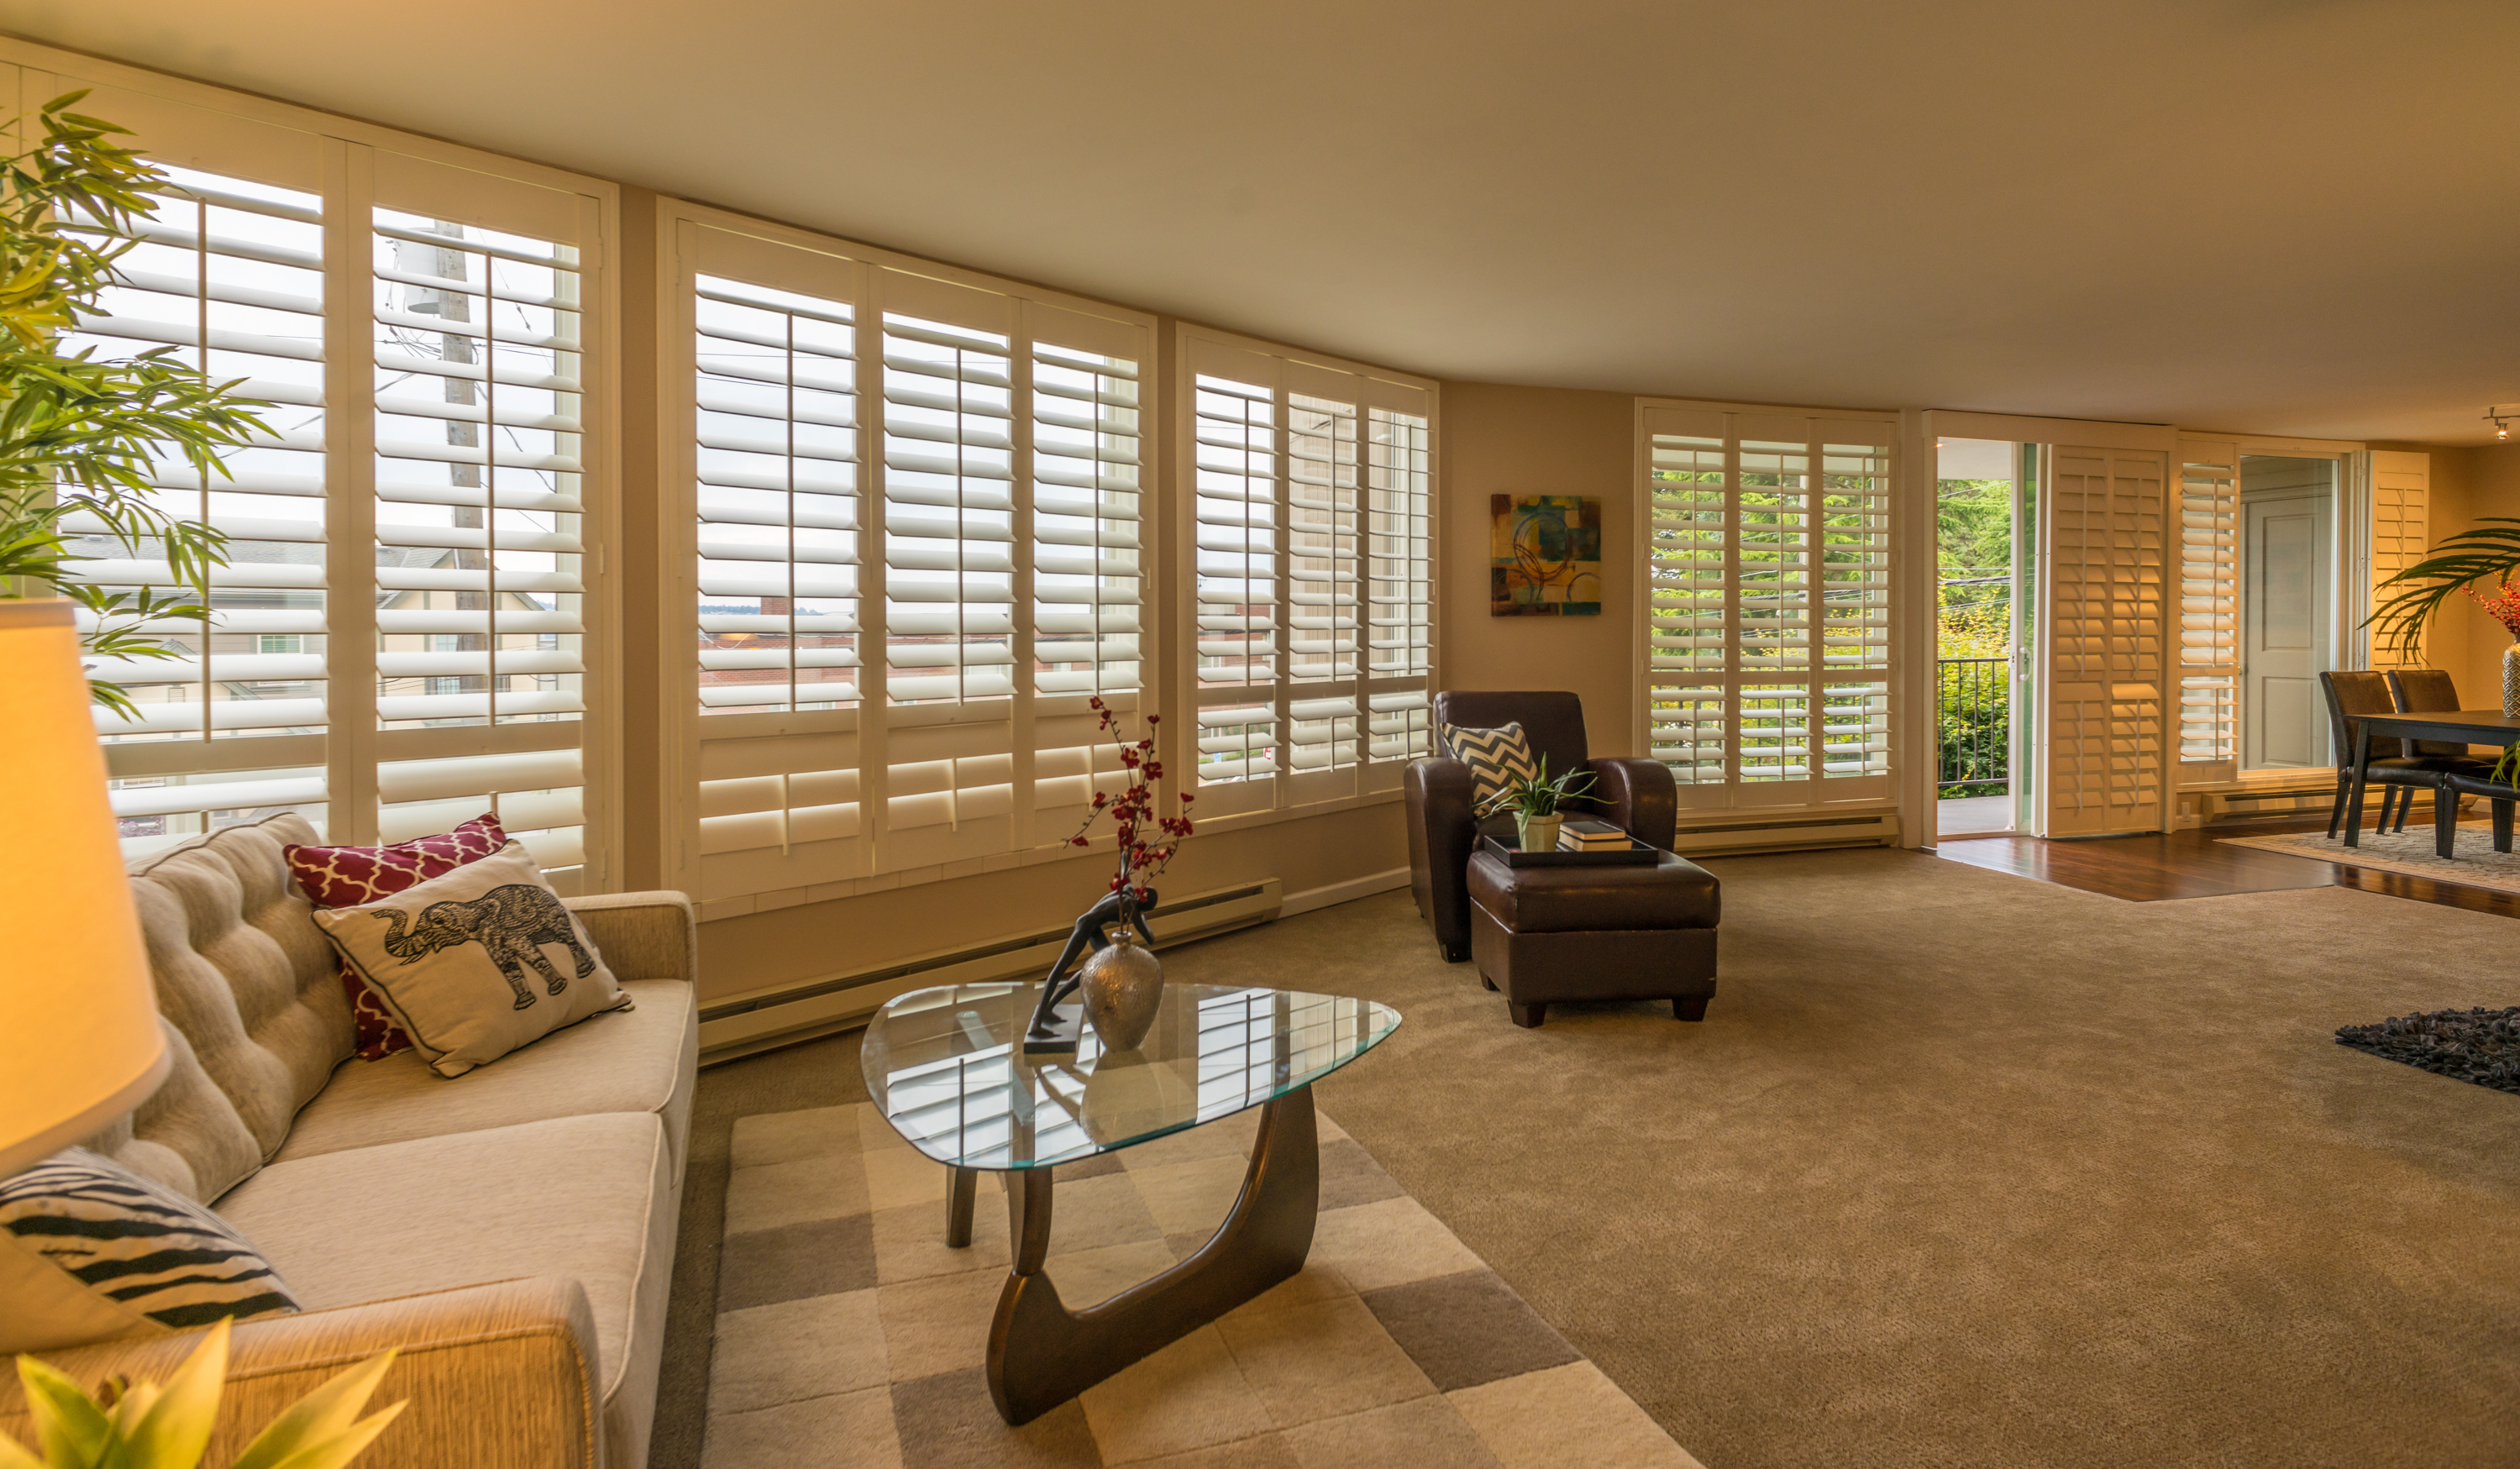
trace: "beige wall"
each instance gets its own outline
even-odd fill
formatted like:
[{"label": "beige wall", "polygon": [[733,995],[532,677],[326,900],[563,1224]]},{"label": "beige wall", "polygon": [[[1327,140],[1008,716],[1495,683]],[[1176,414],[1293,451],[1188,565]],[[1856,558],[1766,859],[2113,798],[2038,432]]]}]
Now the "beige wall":
[{"label": "beige wall", "polygon": [[[2418,445],[2376,445],[2423,450],[2431,455],[2432,498],[2429,536],[2436,546],[2449,535],[2475,527],[2487,517],[2520,517],[2520,443],[2472,449]],[[2492,707],[2499,703],[2502,652],[2513,642],[2507,633],[2466,597],[2454,594],[2426,636],[2429,662],[2453,671],[2463,702],[2471,707]]]},{"label": "beige wall", "polygon": [[[1639,754],[1633,719],[1635,662],[1634,397],[1615,393],[1446,381],[1441,390],[1442,589],[1439,606],[1439,688],[1571,690],[1583,696],[1591,750],[1600,755]],[[1602,500],[1604,602],[1598,617],[1557,618],[1494,617],[1489,614],[1488,533],[1491,495],[1589,495]]]},{"label": "beige wall", "polygon": [[[1104,890],[1112,868],[1106,854],[720,920],[701,925],[700,1003],[732,994],[858,970],[895,959],[998,937],[1062,928]],[[1177,898],[1271,876],[1279,877],[1287,896],[1407,868],[1408,855],[1399,803],[1390,801],[1334,813],[1193,836],[1156,887]],[[1302,989],[1303,976],[1286,976],[1282,983]]]}]

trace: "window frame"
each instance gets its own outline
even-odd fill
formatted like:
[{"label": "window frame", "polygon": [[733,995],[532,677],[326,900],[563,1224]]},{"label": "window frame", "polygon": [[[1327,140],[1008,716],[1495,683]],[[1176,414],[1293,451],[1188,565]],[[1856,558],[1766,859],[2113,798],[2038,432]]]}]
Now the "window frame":
[{"label": "window frame", "polygon": [[[1198,325],[1177,321],[1171,341],[1171,509],[1165,623],[1177,633],[1171,658],[1165,719],[1183,737],[1168,743],[1168,773],[1196,797],[1192,810],[1203,832],[1258,824],[1400,800],[1404,768],[1415,755],[1377,761],[1371,756],[1371,685],[1418,683],[1423,688],[1426,751],[1434,752],[1432,700],[1445,676],[1441,616],[1447,590],[1440,383],[1434,379]],[[1197,738],[1199,700],[1197,618],[1197,378],[1202,376],[1237,377],[1235,363],[1271,359],[1271,401],[1281,407],[1294,395],[1354,400],[1358,447],[1358,676],[1345,684],[1356,690],[1358,758],[1351,768],[1307,774],[1287,769],[1286,748],[1293,743],[1290,706],[1324,686],[1291,680],[1282,636],[1269,696],[1282,724],[1280,768],[1267,779],[1203,786],[1195,784],[1195,752],[1185,742]],[[1426,446],[1424,549],[1426,647],[1423,673],[1376,680],[1371,673],[1371,630],[1364,613],[1372,582],[1370,414],[1376,409],[1423,418]],[[1281,541],[1279,579],[1284,585],[1292,548]],[[1281,416],[1277,422],[1281,461],[1291,425]],[[1287,472],[1282,464],[1275,471],[1283,508]],[[1229,697],[1213,707],[1234,707]]]},{"label": "window frame", "polygon": [[[757,284],[812,295],[801,272],[821,271],[830,299],[846,293],[852,312],[858,472],[853,489],[859,560],[857,645],[863,679],[884,648],[883,388],[864,364],[888,312],[919,317],[923,299],[976,291],[1008,302],[1013,419],[1022,423],[1012,469],[1017,513],[1015,598],[1018,647],[1029,648],[1034,613],[1032,510],[1033,350],[1057,336],[1027,329],[1074,318],[1138,334],[1139,690],[1109,699],[1129,714],[1160,709],[1167,640],[1159,611],[1165,519],[1158,470],[1164,433],[1157,393],[1162,336],[1156,315],[661,196],[654,221],[659,560],[655,635],[660,652],[660,715],[665,729],[657,771],[666,884],[692,894],[702,921],[1078,856],[1063,818],[1048,830],[1023,795],[1038,790],[1034,764],[1044,738],[1080,739],[1092,727],[1088,693],[1043,694],[1022,675],[1004,700],[883,704],[879,679],[845,708],[701,715],[692,612],[698,597],[695,280],[729,271],[702,266],[701,231],[714,232],[716,249],[764,251],[760,274],[796,273]],[[701,781],[746,778],[731,774],[746,756],[789,739],[819,739],[847,748],[854,763],[855,849],[842,870],[802,871],[788,884],[710,885],[702,828]],[[890,744],[896,734],[950,748],[959,729],[1009,724],[1009,840],[997,850],[903,860],[879,812],[889,812]],[[1091,848],[1107,854],[1112,839],[1103,822]]]},{"label": "window frame", "polygon": [[[578,750],[583,856],[556,879],[564,891],[605,892],[621,886],[620,821],[620,590],[612,574],[621,534],[618,267],[620,188],[608,181],[13,38],[0,38],[0,102],[22,118],[55,95],[92,88],[80,109],[131,128],[134,146],[166,164],[320,195],[323,231],[327,710],[321,733],[106,744],[109,775],[130,781],[323,766],[326,842],[366,845],[380,840],[380,772],[398,760],[438,760],[569,746]],[[373,242],[380,200],[386,208],[421,210],[504,233],[530,233],[519,218],[551,219],[560,227],[545,237],[578,250],[581,370],[580,437],[584,709],[578,719],[555,725],[380,731],[378,716],[374,545],[377,467]]]}]

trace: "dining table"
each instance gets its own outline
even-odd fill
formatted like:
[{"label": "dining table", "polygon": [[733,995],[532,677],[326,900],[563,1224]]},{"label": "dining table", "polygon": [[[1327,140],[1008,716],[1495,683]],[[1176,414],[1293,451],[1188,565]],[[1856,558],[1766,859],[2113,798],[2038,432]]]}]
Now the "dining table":
[{"label": "dining table", "polygon": [[[2496,710],[2417,711],[2357,716],[2344,839],[2345,846],[2358,847],[2365,780],[2373,739],[2424,740],[2505,749],[2520,742],[2520,717]],[[2437,824],[2437,852],[2444,860],[2453,857],[2452,828]],[[2509,820],[2507,804],[2497,802],[2498,826]]]}]

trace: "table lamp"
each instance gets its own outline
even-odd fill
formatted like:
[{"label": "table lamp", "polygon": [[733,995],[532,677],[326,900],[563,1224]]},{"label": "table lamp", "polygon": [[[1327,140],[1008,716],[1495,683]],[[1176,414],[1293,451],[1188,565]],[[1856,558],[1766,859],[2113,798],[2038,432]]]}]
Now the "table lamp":
[{"label": "table lamp", "polygon": [[152,1094],[170,1063],[110,803],[106,765],[94,726],[70,601],[0,601],[0,1180],[97,1132]]}]

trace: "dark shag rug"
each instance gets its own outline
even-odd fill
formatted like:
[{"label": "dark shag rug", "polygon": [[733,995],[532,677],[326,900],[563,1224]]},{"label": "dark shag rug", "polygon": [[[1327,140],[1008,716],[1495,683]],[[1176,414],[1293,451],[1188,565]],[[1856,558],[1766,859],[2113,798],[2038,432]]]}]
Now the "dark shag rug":
[{"label": "dark shag rug", "polygon": [[2390,1018],[2376,1024],[2340,1027],[2335,1036],[2339,1044],[2445,1076],[2510,1092],[2520,1093],[2520,1005],[2501,1009],[2442,1010]]}]

